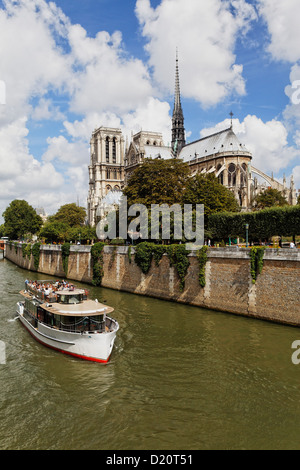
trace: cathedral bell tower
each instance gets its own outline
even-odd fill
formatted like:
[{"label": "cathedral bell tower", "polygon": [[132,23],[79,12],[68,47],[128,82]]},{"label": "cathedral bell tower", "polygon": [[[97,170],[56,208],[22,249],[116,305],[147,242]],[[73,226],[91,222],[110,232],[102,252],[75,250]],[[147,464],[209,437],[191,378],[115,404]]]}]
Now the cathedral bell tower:
[{"label": "cathedral bell tower", "polygon": [[178,52],[176,52],[176,66],[175,89],[175,94],[173,114],[172,121],[172,149],[174,157],[178,156],[182,148],[186,144],[185,137],[184,119],[183,112],[181,104],[180,89],[179,75],[178,56]]}]

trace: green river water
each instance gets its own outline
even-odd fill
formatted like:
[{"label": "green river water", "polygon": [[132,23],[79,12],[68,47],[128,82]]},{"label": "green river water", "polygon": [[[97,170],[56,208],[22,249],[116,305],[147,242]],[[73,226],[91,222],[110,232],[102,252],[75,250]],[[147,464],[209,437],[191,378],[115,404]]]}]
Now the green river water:
[{"label": "green river water", "polygon": [[114,316],[121,325],[110,362],[105,365],[78,360],[53,351],[37,343],[15,318],[16,305],[26,277],[44,279],[45,275],[38,275],[22,270],[6,260],[0,259],[0,340],[5,344],[5,360],[0,366],[0,450],[8,450],[154,450],[257,449],[300,449],[299,427],[300,423],[300,366],[292,363],[292,343],[300,338],[299,329],[260,321],[106,289],[87,286],[91,297],[115,307]]}]

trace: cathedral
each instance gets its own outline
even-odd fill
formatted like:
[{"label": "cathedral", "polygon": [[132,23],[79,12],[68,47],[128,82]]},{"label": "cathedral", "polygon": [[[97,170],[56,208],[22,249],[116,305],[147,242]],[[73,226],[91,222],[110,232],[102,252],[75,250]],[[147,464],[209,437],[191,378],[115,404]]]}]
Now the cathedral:
[{"label": "cathedral", "polygon": [[285,197],[288,203],[294,205],[298,202],[293,178],[288,188],[284,177],[283,184],[277,181],[271,176],[265,174],[252,166],[252,154],[239,140],[233,130],[231,112],[231,124],[229,128],[190,143],[186,143],[185,137],[184,116],[181,103],[178,57],[176,57],[175,91],[174,106],[172,120],[172,135],[171,146],[165,146],[162,134],[157,132],[141,131],[131,137],[130,145],[124,138],[121,129],[101,127],[93,131],[90,144],[89,187],[87,206],[88,223],[93,227],[96,223],[98,218],[104,216],[110,207],[118,205],[122,194],[122,190],[127,184],[132,173],[147,158],[179,158],[188,163],[192,175],[213,173],[223,185],[233,192],[242,210],[251,210],[251,203],[257,194],[269,187],[279,190]]}]

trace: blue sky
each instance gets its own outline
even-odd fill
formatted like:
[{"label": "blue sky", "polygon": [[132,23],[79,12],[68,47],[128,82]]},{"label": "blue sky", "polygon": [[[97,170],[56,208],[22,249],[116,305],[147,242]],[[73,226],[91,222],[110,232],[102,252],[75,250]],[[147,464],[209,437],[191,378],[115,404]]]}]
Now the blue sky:
[{"label": "blue sky", "polygon": [[0,0],[0,85],[6,84],[5,101],[0,87],[0,215],[14,198],[25,199],[35,207],[43,206],[48,214],[55,213],[61,204],[78,201],[85,207],[88,189],[89,140],[94,127],[102,126],[121,127],[125,136],[142,129],[163,132],[165,144],[169,144],[175,76],[175,54],[178,46],[182,100],[187,137],[189,141],[228,126],[230,110],[234,113],[234,129],[240,139],[253,153],[253,165],[281,180],[285,174],[288,180],[293,175],[296,187],[300,188],[299,130],[300,104],[293,98],[300,75],[300,47],[298,21],[300,14],[300,2],[296,0],[143,0],[60,0],[53,2],[42,0]]}]

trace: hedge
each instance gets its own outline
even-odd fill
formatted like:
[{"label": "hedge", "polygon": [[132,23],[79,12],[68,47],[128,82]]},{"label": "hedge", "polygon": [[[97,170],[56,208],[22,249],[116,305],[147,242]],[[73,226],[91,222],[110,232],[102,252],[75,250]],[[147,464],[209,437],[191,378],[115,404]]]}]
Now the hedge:
[{"label": "hedge", "polygon": [[230,237],[245,237],[245,225],[249,223],[249,239],[266,239],[275,236],[295,236],[300,234],[300,205],[292,206],[277,207],[266,209],[260,211],[248,213],[219,213],[210,215],[208,222],[208,230],[212,233],[213,238],[222,239]]}]

